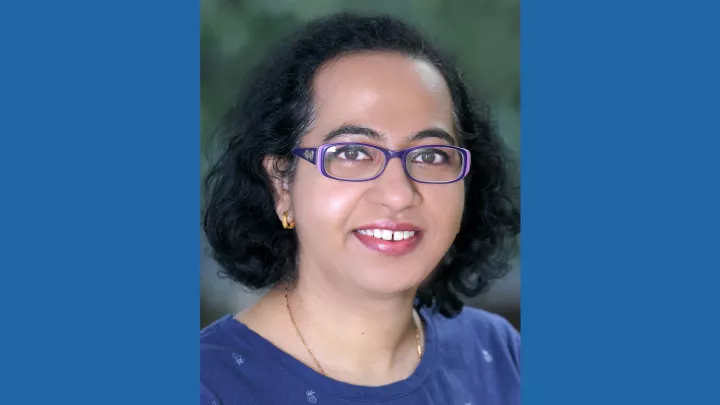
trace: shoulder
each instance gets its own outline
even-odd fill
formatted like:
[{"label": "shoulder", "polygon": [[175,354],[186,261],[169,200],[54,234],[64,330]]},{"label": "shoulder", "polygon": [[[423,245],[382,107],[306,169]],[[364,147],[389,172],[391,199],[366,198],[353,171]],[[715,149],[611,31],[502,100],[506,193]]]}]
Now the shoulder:
[{"label": "shoulder", "polygon": [[428,311],[427,320],[431,322],[439,345],[447,352],[454,352],[456,347],[467,354],[467,350],[475,348],[475,352],[487,360],[493,358],[498,362],[506,362],[519,372],[520,362],[520,334],[506,319],[496,314],[481,309],[465,306],[459,315],[452,318],[448,318],[438,313]]},{"label": "shoulder", "polygon": [[233,331],[234,327],[233,322],[236,322],[231,315],[226,315],[211,323],[200,331],[201,354],[204,345],[214,345],[218,344],[223,345],[227,344],[228,338],[233,335]]},{"label": "shoulder", "polygon": [[489,312],[485,310],[473,307],[465,306],[459,315],[454,318],[443,318],[449,323],[454,323],[461,327],[470,328],[482,334],[492,334],[503,339],[512,338],[516,335],[519,335],[516,329],[510,323],[507,319],[497,314]]},{"label": "shoulder", "polygon": [[200,335],[200,386],[201,404],[215,405],[223,403],[229,399],[242,398],[245,403],[252,404],[244,383],[245,379],[242,367],[246,361],[246,353],[252,352],[250,343],[245,339],[242,325],[233,319],[232,315],[226,315],[201,330]]},{"label": "shoulder", "polygon": [[237,350],[238,346],[242,346],[242,341],[238,325],[234,325],[235,321],[230,315],[226,315],[206,327],[200,331],[200,347],[201,371],[205,371],[220,366],[225,366],[232,357],[232,353]]},{"label": "shoulder", "polygon": [[439,334],[450,335],[446,337],[452,337],[456,335],[461,335],[471,332],[477,335],[484,336],[490,338],[504,340],[512,340],[519,338],[519,334],[515,328],[504,318],[499,315],[477,308],[465,306],[457,316],[448,318],[438,313],[428,311],[429,317],[435,326],[437,326]]}]

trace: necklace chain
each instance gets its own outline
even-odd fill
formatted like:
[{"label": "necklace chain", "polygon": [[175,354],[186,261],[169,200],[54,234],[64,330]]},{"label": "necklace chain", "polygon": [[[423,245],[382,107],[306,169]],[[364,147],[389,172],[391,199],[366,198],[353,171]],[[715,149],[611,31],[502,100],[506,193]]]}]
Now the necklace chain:
[{"label": "necklace chain", "polygon": [[[286,307],[288,315],[295,331],[298,337],[303,345],[315,364],[318,370],[322,375],[326,375],[324,370],[306,343],[301,334],[294,320],[292,313],[290,309],[288,297],[288,287],[286,284],[284,294]],[[421,324],[419,318],[413,313],[414,322],[416,327],[416,342],[418,356],[421,360],[423,353],[421,342],[421,331],[420,333]]]}]

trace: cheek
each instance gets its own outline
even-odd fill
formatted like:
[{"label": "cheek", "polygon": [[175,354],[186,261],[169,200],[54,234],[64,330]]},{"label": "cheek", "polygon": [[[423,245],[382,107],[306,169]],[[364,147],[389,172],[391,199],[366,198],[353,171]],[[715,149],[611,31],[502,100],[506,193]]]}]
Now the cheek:
[{"label": "cheek", "polygon": [[462,218],[465,197],[463,184],[459,182],[456,184],[441,186],[431,186],[426,188],[423,193],[425,205],[427,206],[426,215],[432,218],[432,221],[438,229],[444,229],[455,234]]},{"label": "cheek", "polygon": [[324,177],[316,173],[298,173],[292,198],[292,202],[296,217],[296,221],[299,227],[313,229],[313,234],[320,235],[319,230],[326,234],[335,230],[346,231],[348,220],[361,197],[363,191],[352,183],[342,183]]}]

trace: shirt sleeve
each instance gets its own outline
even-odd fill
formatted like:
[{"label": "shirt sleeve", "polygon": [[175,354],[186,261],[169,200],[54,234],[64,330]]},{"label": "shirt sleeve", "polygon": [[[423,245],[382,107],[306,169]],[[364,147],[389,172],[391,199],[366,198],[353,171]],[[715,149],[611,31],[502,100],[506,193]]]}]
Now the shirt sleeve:
[{"label": "shirt sleeve", "polygon": [[515,366],[520,374],[521,362],[521,338],[520,334],[509,322],[505,321],[505,328],[507,332],[508,337],[507,341],[509,350],[514,362]]},{"label": "shirt sleeve", "polygon": [[208,396],[201,394],[200,397],[200,405],[221,405],[221,402],[219,402]]},{"label": "shirt sleeve", "polygon": [[210,390],[206,385],[201,383],[200,386],[200,405],[224,405],[222,401],[221,401],[216,397],[215,393]]},{"label": "shirt sleeve", "polygon": [[213,391],[208,385],[201,382],[200,387],[200,405],[256,405],[256,402],[245,393],[241,391],[234,392],[231,394],[222,393]]}]

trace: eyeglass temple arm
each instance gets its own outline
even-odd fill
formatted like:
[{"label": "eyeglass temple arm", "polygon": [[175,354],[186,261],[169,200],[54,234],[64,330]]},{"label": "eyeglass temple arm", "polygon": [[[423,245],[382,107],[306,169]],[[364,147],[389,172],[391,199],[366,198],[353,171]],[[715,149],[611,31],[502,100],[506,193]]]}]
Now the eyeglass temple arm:
[{"label": "eyeglass temple arm", "polygon": [[316,150],[315,148],[296,148],[292,150],[293,155],[294,155],[307,161],[313,164],[315,164]]}]

